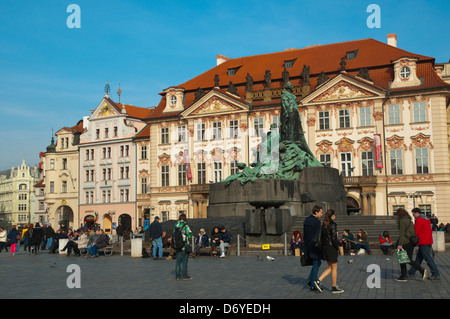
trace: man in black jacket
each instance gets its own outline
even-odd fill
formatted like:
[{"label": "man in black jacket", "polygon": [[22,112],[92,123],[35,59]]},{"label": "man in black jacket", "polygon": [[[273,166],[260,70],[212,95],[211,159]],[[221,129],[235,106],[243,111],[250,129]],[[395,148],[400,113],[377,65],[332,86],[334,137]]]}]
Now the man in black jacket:
[{"label": "man in black jacket", "polygon": [[312,267],[311,271],[307,280],[307,284],[311,287],[311,290],[317,290],[322,293],[318,280],[318,274],[321,263],[322,253],[314,247],[313,243],[321,230],[321,224],[320,220],[323,212],[322,207],[315,205],[312,210],[312,215],[311,215],[305,219],[304,224],[303,236],[305,247],[306,255],[308,259],[312,262]]},{"label": "man in black jacket", "polygon": [[159,222],[159,218],[157,215],[152,223],[151,223],[149,228],[150,234],[152,241],[153,248],[152,252],[154,260],[158,260],[156,259],[162,260],[163,253],[162,236],[163,232],[161,224]]}]

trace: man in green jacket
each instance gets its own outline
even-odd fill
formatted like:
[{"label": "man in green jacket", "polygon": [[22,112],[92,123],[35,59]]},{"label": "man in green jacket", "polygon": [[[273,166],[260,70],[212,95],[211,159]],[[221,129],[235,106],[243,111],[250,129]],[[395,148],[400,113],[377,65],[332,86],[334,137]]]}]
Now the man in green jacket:
[{"label": "man in green jacket", "polygon": [[176,249],[176,267],[175,271],[176,275],[176,280],[188,280],[193,279],[187,275],[187,265],[189,257],[189,239],[192,238],[193,233],[186,222],[186,214],[180,214],[179,219],[176,223],[174,227],[174,231],[180,229],[185,243],[184,247],[180,249]]}]

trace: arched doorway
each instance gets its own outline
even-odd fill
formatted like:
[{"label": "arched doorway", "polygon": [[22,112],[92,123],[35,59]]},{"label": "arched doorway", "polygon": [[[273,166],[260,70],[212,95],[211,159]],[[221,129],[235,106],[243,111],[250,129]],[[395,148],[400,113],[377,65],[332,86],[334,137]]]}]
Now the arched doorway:
[{"label": "arched doorway", "polygon": [[130,215],[126,214],[121,214],[118,219],[118,223],[122,223],[121,224],[123,228],[125,234],[126,233],[132,230],[132,220]]},{"label": "arched doorway", "polygon": [[361,209],[357,200],[351,197],[347,197],[346,200],[347,210],[347,214],[350,215],[358,214],[359,213]]},{"label": "arched doorway", "polygon": [[56,213],[56,220],[57,220],[59,225],[60,225],[64,224],[66,227],[71,228],[73,229],[74,225],[74,217],[73,210],[68,206],[64,205],[57,208]]},{"label": "arched doorway", "polygon": [[105,214],[103,217],[103,229],[106,234],[111,234],[112,232],[112,218],[110,214]]},{"label": "arched doorway", "polygon": [[95,227],[95,217],[92,215],[87,215],[84,219],[83,221],[84,225],[90,229],[94,229]]}]

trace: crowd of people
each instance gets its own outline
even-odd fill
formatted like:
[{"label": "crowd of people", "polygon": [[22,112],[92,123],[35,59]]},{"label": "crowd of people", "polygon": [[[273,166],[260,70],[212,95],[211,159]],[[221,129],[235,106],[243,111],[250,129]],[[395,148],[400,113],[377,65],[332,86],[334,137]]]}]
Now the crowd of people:
[{"label": "crowd of people", "polygon": [[[18,229],[16,225],[12,225],[10,232],[0,227],[0,253],[4,250],[8,253],[8,246],[12,255],[19,251],[21,243],[23,246],[24,252],[28,251],[28,255],[33,254],[38,255],[40,251],[47,250],[49,254],[54,254],[64,250],[69,257],[73,252],[75,256],[80,256],[83,249],[93,257],[98,257],[98,250],[103,248],[110,244],[110,238],[98,226],[89,228],[86,224],[74,232],[71,228],[68,228],[63,224],[55,231],[50,224],[46,224],[34,223],[25,228]],[[64,246],[60,244],[62,239],[66,239]]]},{"label": "crowd of people", "polygon": [[[356,237],[346,228],[340,240],[338,238],[337,224],[335,223],[336,215],[332,209],[327,210],[322,223],[321,220],[323,213],[322,207],[315,205],[310,216],[304,220],[303,237],[299,231],[295,231],[292,236],[290,249],[293,255],[298,248],[303,256],[303,265],[312,266],[307,282],[312,291],[322,292],[322,282],[324,278],[331,274],[332,286],[331,293],[341,293],[345,291],[337,286],[337,263],[339,251],[343,254],[359,254],[360,250],[364,250],[371,255],[366,231],[359,229]],[[397,252],[406,251],[408,258],[406,262],[399,262],[401,275],[394,280],[401,282],[407,282],[408,276],[413,277],[417,270],[421,275],[422,280],[440,280],[440,272],[432,256],[432,246],[433,242],[432,233],[433,229],[431,220],[418,208],[414,208],[411,212],[415,220],[414,224],[410,215],[405,209],[401,208],[396,211],[399,231],[399,237],[396,243],[394,244],[388,231],[382,232],[379,236],[379,246],[384,255],[390,255],[395,249]],[[319,270],[323,259],[329,267],[319,276]],[[425,260],[431,272],[431,276],[427,277],[428,271],[420,265]],[[413,252],[417,245],[417,255],[413,259]],[[407,272],[407,263],[411,266]]]}]

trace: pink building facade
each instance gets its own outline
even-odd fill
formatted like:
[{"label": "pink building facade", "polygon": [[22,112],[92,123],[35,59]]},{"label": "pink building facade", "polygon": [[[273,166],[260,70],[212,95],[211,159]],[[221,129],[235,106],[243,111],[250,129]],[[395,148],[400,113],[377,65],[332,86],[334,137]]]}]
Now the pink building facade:
[{"label": "pink building facade", "polygon": [[91,115],[83,119],[84,131],[80,138],[79,151],[79,186],[79,213],[80,223],[91,225],[96,222],[106,233],[115,233],[114,230],[120,222],[125,229],[135,230],[138,225],[136,178],[137,152],[133,137],[145,127],[144,119],[149,117],[151,109],[137,107],[113,102],[107,93],[95,109],[91,111]]}]

